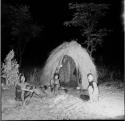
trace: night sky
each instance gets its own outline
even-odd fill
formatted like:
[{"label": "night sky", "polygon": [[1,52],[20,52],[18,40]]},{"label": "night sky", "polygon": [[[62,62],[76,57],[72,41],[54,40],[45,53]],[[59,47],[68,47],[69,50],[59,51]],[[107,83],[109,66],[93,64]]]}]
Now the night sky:
[{"label": "night sky", "polygon": [[[98,56],[103,56],[104,60],[104,64],[118,66],[123,70],[124,64],[124,35],[122,21],[123,8],[122,1],[120,0],[106,0],[76,0],[9,0],[5,0],[5,3],[20,4],[25,4],[30,6],[30,11],[33,18],[37,23],[44,26],[43,29],[40,34],[37,38],[33,39],[28,43],[27,47],[23,56],[23,64],[26,65],[30,65],[34,64],[38,65],[42,64],[46,60],[48,56],[50,51],[52,50],[60,44],[65,41],[69,41],[76,38],[78,39],[78,42],[81,42],[82,40],[81,34],[79,32],[77,28],[71,27],[65,27],[63,24],[64,21],[71,20],[72,16],[71,12],[68,8],[68,4],[69,2],[73,2],[84,3],[82,2],[106,3],[110,4],[110,6],[106,16],[103,19],[101,24],[105,27],[112,30],[105,38],[104,36],[104,40],[102,48],[99,48],[95,54],[96,61],[98,61]],[[5,52],[8,52],[6,43],[2,41],[2,53],[4,58],[7,53]]]}]

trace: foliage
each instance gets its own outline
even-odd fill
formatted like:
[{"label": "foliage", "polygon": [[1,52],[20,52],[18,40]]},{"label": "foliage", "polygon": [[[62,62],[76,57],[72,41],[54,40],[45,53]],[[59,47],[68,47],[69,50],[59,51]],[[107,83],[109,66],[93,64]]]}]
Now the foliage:
[{"label": "foliage", "polygon": [[16,55],[17,53],[17,58],[19,61],[20,66],[21,64],[22,56],[25,50],[27,43],[33,38],[37,37],[41,31],[42,27],[43,26],[39,25],[35,22],[34,21],[32,16],[31,15],[29,6],[25,5],[15,5],[7,4],[3,4],[2,11],[2,15],[3,19],[2,24],[3,26],[2,31],[8,31],[7,34],[11,37],[8,39],[9,47],[11,43],[11,45],[15,50]]},{"label": "foliage", "polygon": [[41,27],[37,25],[37,24],[33,22],[33,19],[30,13],[29,8],[29,7],[25,5],[22,5],[18,7],[10,6],[11,14],[10,19],[12,27],[11,30],[11,34],[13,37],[13,38],[17,40],[18,54],[20,57],[19,61],[21,61],[21,58],[24,51],[26,45],[31,39],[31,38],[35,37],[40,33],[41,29]]},{"label": "foliage", "polygon": [[108,9],[108,5],[106,4],[101,4],[89,3],[77,4],[79,3],[73,4],[74,3],[69,3],[69,9],[73,9],[74,10],[75,8],[75,12],[74,12],[72,20],[64,22],[64,25],[67,26],[71,26],[71,25],[76,27],[80,27],[80,30],[82,34],[82,36],[86,38],[86,39],[83,43],[86,47],[88,51],[90,54],[91,56],[93,52],[96,51],[97,46],[102,44],[102,37],[106,35],[107,30],[104,28],[99,29],[99,21],[102,16],[105,16],[106,11],[104,11]]},{"label": "foliage", "polygon": [[109,81],[110,75],[110,74],[106,66],[104,65],[100,66],[97,66],[98,74],[98,82],[99,84],[105,82],[105,81]]},{"label": "foliage", "polygon": [[18,7],[10,6],[11,14],[10,18],[11,22],[12,26],[13,24],[11,34],[14,36],[20,36],[21,38],[21,35],[25,35],[24,37],[26,38],[26,42],[28,38],[32,37],[36,37],[37,35],[40,31],[40,29],[38,25],[34,23],[33,24],[33,19],[30,14],[29,7],[26,5],[22,5]]},{"label": "foliage", "polygon": [[108,66],[110,67],[103,65],[99,65],[101,66],[97,66],[98,76],[98,81],[99,85],[100,83],[112,81],[113,82],[122,82],[124,80],[122,75],[123,75],[121,71],[117,68],[115,67],[116,68],[111,68],[111,66]]},{"label": "foliage", "polygon": [[5,82],[3,82],[7,85],[6,86],[16,85],[16,84],[19,80],[19,65],[15,59],[14,58],[14,52],[12,49],[7,55],[5,59],[3,64],[2,65],[1,72],[2,70],[1,75],[1,77],[5,79]]},{"label": "foliage", "polygon": [[29,71],[26,75],[27,79],[27,83],[28,82],[35,85],[39,85],[40,82],[39,75],[40,77],[39,70],[38,68],[34,68],[34,69]]}]

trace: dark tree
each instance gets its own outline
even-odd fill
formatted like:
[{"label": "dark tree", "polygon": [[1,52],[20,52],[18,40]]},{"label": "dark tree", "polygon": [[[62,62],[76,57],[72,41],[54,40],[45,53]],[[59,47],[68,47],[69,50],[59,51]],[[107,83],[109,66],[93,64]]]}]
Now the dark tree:
[{"label": "dark tree", "polygon": [[[37,24],[37,23],[34,22],[33,18],[30,13],[29,7],[26,5],[20,5],[16,6],[10,5],[5,5],[3,6],[7,6],[2,8],[6,9],[6,13],[4,13],[4,16],[5,20],[8,22],[4,23],[3,21],[3,24],[4,28],[2,29],[6,29],[5,24],[7,23],[8,27],[8,31],[10,31],[6,34],[9,34],[11,38],[11,39],[7,40],[12,42],[8,42],[12,45],[16,52],[19,63],[21,66],[22,57],[25,50],[27,44],[32,38],[37,37],[40,32],[41,32],[42,28],[42,26]],[[7,17],[5,18],[5,14]]]},{"label": "dark tree", "polygon": [[88,3],[84,3],[80,4],[76,3],[75,4],[71,3],[69,3],[69,9],[72,9],[76,11],[74,12],[72,20],[64,22],[64,25],[67,26],[72,26],[70,25],[77,27],[79,27],[82,35],[85,39],[84,41],[83,39],[83,43],[86,47],[90,55],[92,56],[93,52],[96,51],[97,47],[102,44],[102,37],[106,35],[107,31],[105,28],[100,28],[99,25],[99,21],[104,15],[105,17],[106,10],[109,8],[107,4],[102,4]]}]

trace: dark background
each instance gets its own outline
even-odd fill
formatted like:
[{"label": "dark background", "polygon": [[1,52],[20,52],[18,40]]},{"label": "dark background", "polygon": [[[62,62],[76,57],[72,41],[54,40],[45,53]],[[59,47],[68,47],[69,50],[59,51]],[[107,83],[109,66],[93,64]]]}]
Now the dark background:
[{"label": "dark background", "polygon": [[[98,64],[100,56],[101,57],[103,57],[103,61],[104,65],[117,66],[123,71],[124,65],[124,39],[123,24],[123,20],[122,16],[123,12],[123,1],[119,0],[107,0],[109,1],[103,0],[73,0],[2,0],[3,3],[7,4],[9,3],[14,5],[17,4],[25,4],[30,6],[30,11],[33,18],[36,21],[40,24],[44,26],[43,29],[40,34],[41,35],[36,38],[31,40],[28,44],[23,56],[23,60],[22,61],[23,65],[36,65],[38,66],[44,64],[44,63],[48,56],[50,51],[52,50],[60,44],[65,41],[69,41],[73,39],[77,38],[79,43],[81,43],[83,38],[82,38],[80,32],[79,34],[79,30],[73,27],[67,27],[63,26],[63,22],[72,19],[72,13],[68,8],[68,3],[71,2],[76,2],[80,3],[87,2],[102,3],[106,3],[110,4],[110,6],[106,16],[105,17],[101,22],[102,25],[107,28],[113,30],[107,36],[103,38],[104,42],[102,48],[98,48],[97,52],[95,53],[94,54],[95,60]],[[2,39],[2,62],[6,55],[9,51],[8,45],[6,43],[4,39]]]}]

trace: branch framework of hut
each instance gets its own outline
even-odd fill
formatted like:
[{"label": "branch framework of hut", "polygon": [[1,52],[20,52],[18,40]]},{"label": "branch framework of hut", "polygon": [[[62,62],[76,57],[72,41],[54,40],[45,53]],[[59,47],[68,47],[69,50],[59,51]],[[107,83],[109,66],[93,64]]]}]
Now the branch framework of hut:
[{"label": "branch framework of hut", "polygon": [[87,89],[89,85],[88,79],[87,78],[87,74],[92,73],[94,77],[94,81],[97,82],[97,74],[96,67],[93,62],[92,59],[87,52],[80,44],[75,41],[70,41],[72,42],[65,42],[63,43],[52,51],[50,54],[42,71],[41,79],[41,84],[45,85],[49,85],[50,84],[50,80],[53,79],[54,74],[58,72],[59,73],[59,77],[61,86],[71,87],[75,87],[79,86],[82,89]]}]

